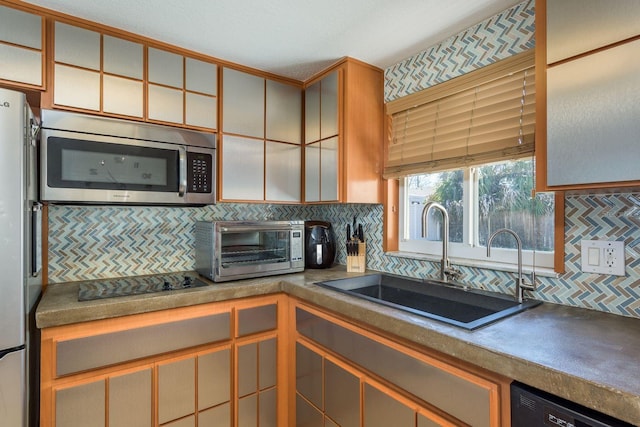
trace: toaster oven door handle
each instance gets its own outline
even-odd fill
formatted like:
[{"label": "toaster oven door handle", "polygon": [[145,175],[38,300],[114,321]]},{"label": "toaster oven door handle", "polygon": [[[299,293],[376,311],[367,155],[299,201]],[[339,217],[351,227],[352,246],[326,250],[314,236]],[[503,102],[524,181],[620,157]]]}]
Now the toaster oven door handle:
[{"label": "toaster oven door handle", "polygon": [[187,161],[186,157],[187,157],[186,147],[180,146],[178,152],[179,150],[179,186],[178,193],[179,197],[184,197],[187,187]]}]

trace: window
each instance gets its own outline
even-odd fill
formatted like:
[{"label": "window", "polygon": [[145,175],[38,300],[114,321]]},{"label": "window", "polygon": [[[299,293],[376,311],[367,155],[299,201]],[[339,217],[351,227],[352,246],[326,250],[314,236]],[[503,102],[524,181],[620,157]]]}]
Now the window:
[{"label": "window", "polygon": [[491,258],[486,258],[486,245],[490,234],[501,228],[511,229],[522,239],[523,264],[553,268],[554,218],[554,195],[547,193],[538,193],[532,198],[534,161],[528,159],[498,162],[448,171],[413,175],[403,178],[401,187],[400,238],[399,247],[401,251],[414,252],[433,255],[437,258],[441,257],[442,244],[441,213],[432,209],[427,220],[427,237],[422,238],[422,212],[426,202],[435,201],[445,206],[450,219],[449,236],[450,247],[449,256],[454,261],[467,260],[466,264],[476,264],[509,265],[517,262],[516,240],[508,233],[499,234],[493,242]]}]

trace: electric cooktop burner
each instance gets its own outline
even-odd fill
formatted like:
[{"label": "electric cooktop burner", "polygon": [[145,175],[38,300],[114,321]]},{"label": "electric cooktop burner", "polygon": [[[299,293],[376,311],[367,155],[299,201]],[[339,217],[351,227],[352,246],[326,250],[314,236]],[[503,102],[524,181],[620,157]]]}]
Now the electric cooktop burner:
[{"label": "electric cooktop burner", "polygon": [[87,301],[108,298],[143,294],[207,286],[206,283],[193,276],[182,274],[163,274],[165,275],[142,276],[88,282],[84,282],[80,284],[78,296],[78,301]]}]

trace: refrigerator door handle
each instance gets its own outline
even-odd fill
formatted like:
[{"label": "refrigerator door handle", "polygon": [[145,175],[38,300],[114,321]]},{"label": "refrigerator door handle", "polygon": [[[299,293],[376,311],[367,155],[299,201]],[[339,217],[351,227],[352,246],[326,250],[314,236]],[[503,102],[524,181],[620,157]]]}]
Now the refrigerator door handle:
[{"label": "refrigerator door handle", "polygon": [[37,277],[42,269],[42,209],[43,205],[40,203],[34,203],[31,210],[32,219],[31,220],[32,224],[31,243],[31,274],[33,277]]}]

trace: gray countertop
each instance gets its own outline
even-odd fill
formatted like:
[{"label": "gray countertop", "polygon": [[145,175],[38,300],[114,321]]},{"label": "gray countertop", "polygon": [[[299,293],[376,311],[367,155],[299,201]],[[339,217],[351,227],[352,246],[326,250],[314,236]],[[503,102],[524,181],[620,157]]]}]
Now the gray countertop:
[{"label": "gray countertop", "polygon": [[43,328],[218,301],[282,292],[351,318],[367,326],[373,327],[451,356],[608,414],[640,426],[640,320],[600,312],[545,303],[535,308],[507,318],[474,331],[469,331],[363,300],[317,286],[314,282],[362,274],[346,273],[344,265],[324,270],[307,270],[303,273],[213,284],[200,288],[82,302],[77,301],[79,283],[49,284],[36,311],[36,326]]}]

